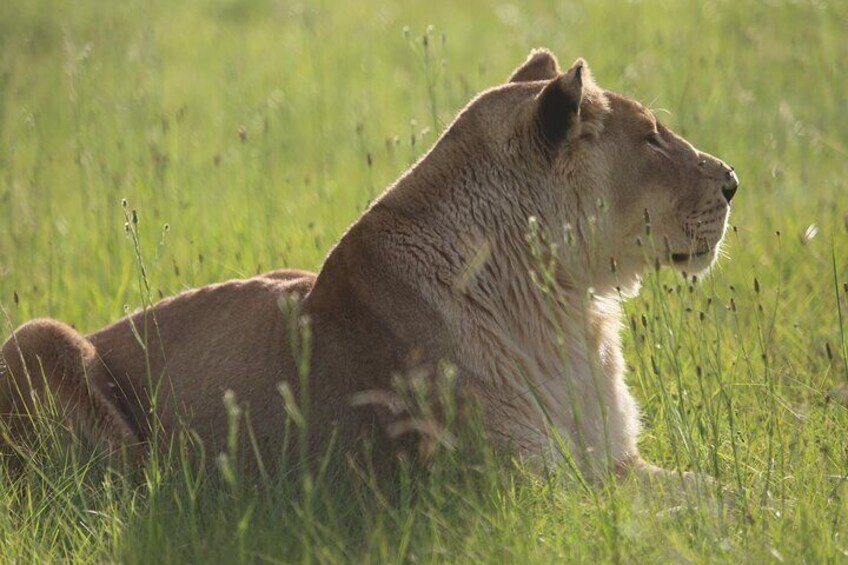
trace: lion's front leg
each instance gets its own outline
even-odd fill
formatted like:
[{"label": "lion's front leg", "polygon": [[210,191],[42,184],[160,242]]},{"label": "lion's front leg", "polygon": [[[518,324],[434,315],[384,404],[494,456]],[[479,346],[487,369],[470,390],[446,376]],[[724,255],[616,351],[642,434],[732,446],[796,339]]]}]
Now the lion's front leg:
[{"label": "lion's front leg", "polygon": [[701,473],[662,468],[647,462],[640,455],[621,463],[615,468],[615,475],[622,481],[633,481],[640,487],[655,496],[662,496],[667,495],[678,501],[685,497],[693,500],[712,500],[721,499],[720,487],[716,480],[711,476]]}]

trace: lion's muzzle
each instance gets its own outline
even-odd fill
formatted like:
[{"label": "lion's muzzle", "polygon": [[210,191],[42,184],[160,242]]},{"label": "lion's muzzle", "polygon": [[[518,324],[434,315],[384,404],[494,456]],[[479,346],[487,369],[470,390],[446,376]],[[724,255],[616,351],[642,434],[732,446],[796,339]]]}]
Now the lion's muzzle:
[{"label": "lion's muzzle", "polygon": [[739,178],[732,167],[726,173],[726,178],[721,188],[721,191],[727,203],[729,204],[738,189],[739,183]]}]

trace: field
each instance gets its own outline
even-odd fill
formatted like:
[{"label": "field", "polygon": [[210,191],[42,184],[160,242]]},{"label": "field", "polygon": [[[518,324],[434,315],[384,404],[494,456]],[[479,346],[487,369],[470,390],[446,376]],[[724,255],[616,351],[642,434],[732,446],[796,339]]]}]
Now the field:
[{"label": "field", "polygon": [[628,382],[643,408],[642,452],[653,464],[714,475],[731,504],[717,505],[714,497],[651,497],[624,484],[583,489],[563,470],[543,477],[491,454],[469,468],[450,460],[391,497],[363,481],[345,489],[322,477],[254,481],[204,476],[191,466],[149,467],[140,479],[112,472],[77,448],[45,443],[16,480],[0,464],[0,562],[626,562],[832,562],[848,560],[848,327],[848,3],[822,0],[506,2],[353,2],[266,0],[102,1],[13,0],[0,3],[0,342],[30,317],[53,316],[89,332],[153,300],[196,286],[284,266],[317,269],[332,245],[375,196],[430,146],[459,109],[478,91],[503,81],[534,46],[549,46],[565,64],[584,56],[601,85],[647,102],[666,123],[703,149],[733,164],[741,179],[724,256],[706,280],[694,287],[670,271],[647,276],[640,298],[628,302],[625,335]]}]

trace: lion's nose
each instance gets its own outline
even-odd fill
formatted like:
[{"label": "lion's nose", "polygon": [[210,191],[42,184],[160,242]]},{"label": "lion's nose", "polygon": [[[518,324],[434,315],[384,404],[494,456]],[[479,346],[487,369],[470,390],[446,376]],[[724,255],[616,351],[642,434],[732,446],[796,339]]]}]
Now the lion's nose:
[{"label": "lion's nose", "polygon": [[721,187],[721,191],[727,203],[730,203],[736,192],[739,185],[739,181],[738,177],[733,169],[727,171],[725,180]]}]

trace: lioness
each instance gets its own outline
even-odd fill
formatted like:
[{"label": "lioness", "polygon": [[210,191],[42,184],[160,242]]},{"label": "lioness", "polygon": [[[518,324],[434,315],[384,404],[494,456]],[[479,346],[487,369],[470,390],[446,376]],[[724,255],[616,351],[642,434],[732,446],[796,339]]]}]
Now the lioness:
[{"label": "lioness", "polygon": [[[718,253],[738,180],[731,167],[674,134],[640,103],[596,86],[584,61],[579,59],[564,73],[549,50],[534,50],[506,83],[479,94],[462,111],[430,151],[377,199],[333,247],[318,275],[289,269],[204,287],[168,299],[85,337],[58,321],[41,318],[22,325],[3,345],[0,371],[0,411],[14,437],[23,430],[34,399],[49,389],[66,415],[93,441],[143,454],[155,437],[168,438],[187,425],[213,450],[226,444],[228,419],[221,397],[229,389],[248,409],[256,448],[269,459],[280,451],[287,412],[279,387],[283,382],[309,418],[308,447],[315,454],[325,447],[333,433],[336,444],[351,450],[364,437],[400,436],[417,426],[397,425],[406,416],[388,399],[395,379],[416,375],[435,379],[446,363],[455,368],[456,382],[480,400],[484,428],[492,439],[525,457],[557,462],[566,454],[590,477],[636,469],[652,472],[638,453],[639,411],[626,386],[620,340],[621,298],[637,291],[641,272],[657,263],[694,273],[709,267]],[[310,339],[299,335],[293,315],[308,321]],[[306,379],[301,351],[308,350]]]}]

